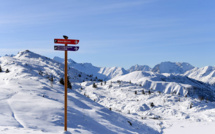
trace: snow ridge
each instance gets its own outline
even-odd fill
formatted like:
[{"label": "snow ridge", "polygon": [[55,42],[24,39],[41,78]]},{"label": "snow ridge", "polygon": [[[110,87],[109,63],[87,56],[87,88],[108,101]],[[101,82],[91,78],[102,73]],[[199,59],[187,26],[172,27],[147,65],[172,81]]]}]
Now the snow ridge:
[{"label": "snow ridge", "polygon": [[184,75],[194,79],[196,79],[203,82],[208,83],[212,85],[214,85],[215,83],[215,67],[211,66],[204,66],[206,67],[199,68],[195,68],[186,72]]},{"label": "snow ridge", "polygon": [[139,65],[137,64],[131,67],[127,70],[128,72],[139,71],[151,71],[151,68],[147,65]]},{"label": "snow ridge", "polygon": [[[91,75],[95,77],[99,77],[97,78],[104,80],[108,80],[114,77],[126,74],[129,72],[127,71],[123,68],[119,67],[98,67],[94,66],[90,63],[77,63],[71,59],[68,59],[68,66],[72,67],[73,68],[89,75]],[[65,60],[59,57],[54,57],[54,60],[59,61],[57,62],[63,63],[64,61]]]},{"label": "snow ridge", "polygon": [[189,95],[190,97],[199,98],[201,97],[206,98],[211,101],[215,101],[215,88],[210,85],[187,77],[182,75],[174,75],[172,74],[168,75],[164,75],[151,72],[148,72],[137,71],[121,76],[111,79],[111,81],[125,81],[140,84],[146,89],[150,89],[153,91],[159,91],[163,93],[171,94],[175,93],[174,94],[185,96]]},{"label": "snow ridge", "polygon": [[171,73],[178,74],[182,74],[189,70],[193,69],[194,67],[188,63],[184,62],[161,62],[161,63],[156,65],[152,70],[153,72],[160,73]]}]

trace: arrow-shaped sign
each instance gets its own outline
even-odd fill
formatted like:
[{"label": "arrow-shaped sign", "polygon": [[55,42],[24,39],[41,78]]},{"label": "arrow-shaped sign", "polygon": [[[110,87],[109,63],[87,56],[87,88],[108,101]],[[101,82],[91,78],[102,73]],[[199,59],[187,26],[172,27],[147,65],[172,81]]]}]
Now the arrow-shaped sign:
[{"label": "arrow-shaped sign", "polygon": [[67,51],[65,50],[70,51],[78,51],[79,50],[79,46],[54,46],[54,50]]},{"label": "arrow-shaped sign", "polygon": [[54,43],[61,44],[71,44],[75,45],[79,43],[79,40],[71,39],[54,39]]}]

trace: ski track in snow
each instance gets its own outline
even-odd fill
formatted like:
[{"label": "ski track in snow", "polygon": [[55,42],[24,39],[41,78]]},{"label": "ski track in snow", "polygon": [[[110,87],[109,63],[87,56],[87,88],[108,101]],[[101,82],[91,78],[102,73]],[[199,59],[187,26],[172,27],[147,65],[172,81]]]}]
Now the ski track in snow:
[{"label": "ski track in snow", "polygon": [[[24,128],[24,124],[23,126],[21,122],[23,121],[19,120],[11,106],[9,102],[8,101],[8,105],[10,109],[12,117],[16,120],[19,125],[17,126],[23,128]],[[11,97],[12,97],[12,96],[11,95]]]}]

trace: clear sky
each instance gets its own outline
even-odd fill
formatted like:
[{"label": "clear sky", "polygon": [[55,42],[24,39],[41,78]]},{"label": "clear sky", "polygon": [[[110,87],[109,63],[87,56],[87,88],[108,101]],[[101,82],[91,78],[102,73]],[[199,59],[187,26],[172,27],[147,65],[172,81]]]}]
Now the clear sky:
[{"label": "clear sky", "polygon": [[17,54],[18,51],[28,49],[32,51],[46,56],[52,58],[55,56],[64,57],[64,51],[54,51],[54,38],[63,38],[62,35],[66,35],[71,39],[80,39],[79,44],[80,48],[78,52],[69,52],[69,57],[79,63],[88,62],[101,67],[107,66],[108,67],[115,66],[127,68],[136,64],[153,66],[163,61],[183,62],[187,62],[195,66],[200,67],[210,65],[215,66],[215,2],[214,0],[0,0],[0,55],[3,56],[6,54]]}]

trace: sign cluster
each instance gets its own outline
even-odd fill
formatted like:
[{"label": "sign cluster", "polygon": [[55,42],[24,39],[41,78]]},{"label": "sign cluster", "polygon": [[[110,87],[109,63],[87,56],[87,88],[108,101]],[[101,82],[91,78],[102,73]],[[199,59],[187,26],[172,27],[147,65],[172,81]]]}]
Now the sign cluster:
[{"label": "sign cluster", "polygon": [[[79,46],[65,46],[55,45],[54,48],[54,50],[67,51],[78,51],[79,50]],[[54,39],[54,43],[59,44],[70,44],[77,45],[79,42],[79,40],[69,39]]]}]

